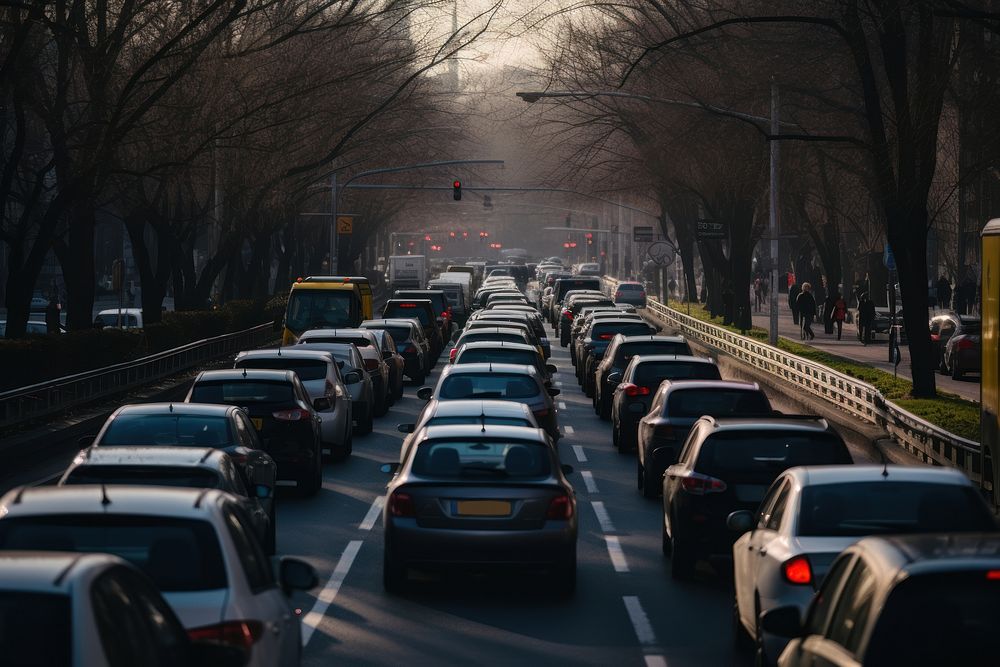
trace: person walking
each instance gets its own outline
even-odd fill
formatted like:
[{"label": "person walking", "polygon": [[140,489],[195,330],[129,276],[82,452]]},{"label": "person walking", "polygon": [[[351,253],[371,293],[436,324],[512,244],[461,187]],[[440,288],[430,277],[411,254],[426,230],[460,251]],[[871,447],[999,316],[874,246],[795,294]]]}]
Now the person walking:
[{"label": "person walking", "polygon": [[796,303],[802,325],[801,332],[801,336],[803,340],[813,340],[815,337],[811,327],[813,321],[817,313],[817,304],[812,292],[812,285],[807,282],[802,284],[802,291],[796,299]]},{"label": "person walking", "polygon": [[792,283],[789,287],[788,294],[788,298],[789,306],[792,312],[793,322],[795,325],[799,325],[799,312],[797,303],[797,299],[801,292],[800,286],[796,283]]},{"label": "person walking", "polygon": [[842,331],[844,322],[847,316],[847,305],[843,297],[839,293],[834,296],[832,319],[837,331],[837,340],[840,341],[842,337]]},{"label": "person walking", "polygon": [[762,281],[759,276],[753,281],[753,288],[754,304],[756,312],[760,312],[763,304]]},{"label": "person walking", "polygon": [[952,293],[952,288],[949,280],[946,276],[942,275],[937,282],[937,301],[940,308],[946,310],[950,309]]},{"label": "person walking", "polygon": [[872,329],[876,315],[876,310],[873,302],[870,298],[867,292],[862,294],[858,309],[858,321],[863,345],[868,345],[872,340]]},{"label": "person walking", "polygon": [[834,312],[836,299],[839,295],[834,292],[829,292],[826,297],[823,304],[823,311],[822,315],[824,326],[824,332],[832,335],[834,327]]},{"label": "person walking", "polygon": [[46,330],[48,334],[60,333],[60,307],[55,296],[51,296],[45,311],[45,316]]}]

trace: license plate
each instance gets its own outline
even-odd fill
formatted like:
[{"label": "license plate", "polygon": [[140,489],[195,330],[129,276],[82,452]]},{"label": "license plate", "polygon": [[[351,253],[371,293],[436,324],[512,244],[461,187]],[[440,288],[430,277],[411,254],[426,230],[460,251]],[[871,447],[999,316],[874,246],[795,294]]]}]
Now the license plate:
[{"label": "license plate", "polygon": [[508,501],[484,500],[455,501],[455,513],[462,516],[509,516],[511,512],[511,503]]},{"label": "license plate", "polygon": [[254,426],[258,431],[262,429],[263,427],[263,419],[261,418],[251,418],[251,420]]}]

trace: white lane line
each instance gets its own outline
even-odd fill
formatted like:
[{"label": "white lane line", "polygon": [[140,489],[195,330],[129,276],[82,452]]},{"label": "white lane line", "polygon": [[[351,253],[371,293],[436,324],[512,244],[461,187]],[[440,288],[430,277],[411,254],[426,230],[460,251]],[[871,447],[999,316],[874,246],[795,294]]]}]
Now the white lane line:
[{"label": "white lane line", "polygon": [[584,481],[585,486],[588,492],[594,494],[599,493],[599,491],[591,471],[582,471],[581,475]]},{"label": "white lane line", "polygon": [[565,434],[567,435],[567,436],[575,434],[575,430],[573,426],[568,425],[564,427]]},{"label": "white lane line", "polygon": [[377,496],[374,500],[363,520],[359,526],[359,529],[365,531],[370,531],[374,526],[380,516],[386,499],[385,496]]},{"label": "white lane line", "polygon": [[629,567],[619,540],[618,536],[605,536],[606,545],[613,567],[617,573],[626,573],[630,572]]},{"label": "white lane line", "polygon": [[597,519],[603,532],[608,533],[612,533],[617,532],[603,501],[591,501],[592,506],[597,517]]},{"label": "white lane line", "polygon": [[643,645],[651,645],[656,643],[656,637],[648,617],[643,609],[637,596],[623,596],[623,601],[639,643]]},{"label": "white lane line", "polygon": [[567,408],[567,404],[563,401],[559,401],[558,404],[558,408],[561,410],[566,410]]},{"label": "white lane line", "polygon": [[572,448],[576,457],[579,462],[583,463],[588,461],[587,457],[581,445],[573,445]]},{"label": "white lane line", "polygon": [[644,658],[646,667],[668,667],[668,663],[663,655],[645,655]]},{"label": "white lane line", "polygon": [[327,610],[334,600],[352,565],[363,543],[361,540],[352,540],[348,544],[343,553],[326,585],[320,593],[312,609],[304,618],[302,622],[301,640],[303,648],[308,644],[315,630],[323,619]]},{"label": "white lane line", "polygon": [[553,383],[558,387],[562,387],[563,386],[563,382],[560,380],[558,380]]}]

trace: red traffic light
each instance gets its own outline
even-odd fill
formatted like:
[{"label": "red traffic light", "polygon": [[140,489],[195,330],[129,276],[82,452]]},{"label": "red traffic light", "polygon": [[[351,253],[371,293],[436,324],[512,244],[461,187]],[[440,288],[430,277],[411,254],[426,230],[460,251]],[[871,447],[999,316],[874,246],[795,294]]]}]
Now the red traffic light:
[{"label": "red traffic light", "polygon": [[456,232],[452,231],[450,232],[449,233],[449,237],[452,238],[456,238]]},{"label": "red traffic light", "polygon": [[569,249],[570,247],[570,246],[569,242],[565,242],[564,241],[563,246],[565,249]]},{"label": "red traffic light", "polygon": [[463,231],[462,234],[463,239],[467,238],[468,237],[468,233],[467,231]]},{"label": "red traffic light", "polygon": [[593,234],[589,232],[588,231],[585,235],[585,238],[588,239],[588,240],[593,238]]},{"label": "red traffic light", "polygon": [[455,188],[459,188],[461,187],[461,183],[459,180],[455,180],[453,183],[453,187]]},{"label": "red traffic light", "polygon": [[455,201],[461,200],[462,193],[461,192],[461,181],[455,180],[453,183],[453,197]]},{"label": "red traffic light", "polygon": [[426,241],[430,241],[432,240],[430,235],[428,234],[427,233],[424,237],[425,242]]}]

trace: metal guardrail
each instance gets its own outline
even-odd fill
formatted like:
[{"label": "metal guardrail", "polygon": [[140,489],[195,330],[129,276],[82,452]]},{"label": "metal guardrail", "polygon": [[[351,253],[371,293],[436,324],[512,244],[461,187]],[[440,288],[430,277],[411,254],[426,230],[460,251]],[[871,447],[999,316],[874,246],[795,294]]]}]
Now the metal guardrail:
[{"label": "metal guardrail", "polygon": [[195,367],[205,362],[252,347],[258,347],[274,337],[273,323],[269,322],[244,330],[198,341],[131,361],[87,371],[0,393],[0,428],[5,428],[26,422],[51,416],[73,407],[112,395],[121,393]]},{"label": "metal guardrail", "polygon": [[[854,417],[883,428],[906,450],[926,464],[948,466],[960,469],[975,483],[980,483],[982,478],[981,448],[979,443],[960,437],[913,414],[887,400],[874,386],[815,362],[789,353],[767,344],[684,314],[653,299],[648,299],[647,310],[663,323],[687,336],[719,350],[753,367],[798,386],[813,395],[828,401]],[[606,285],[613,291],[618,281],[605,276]]]}]

